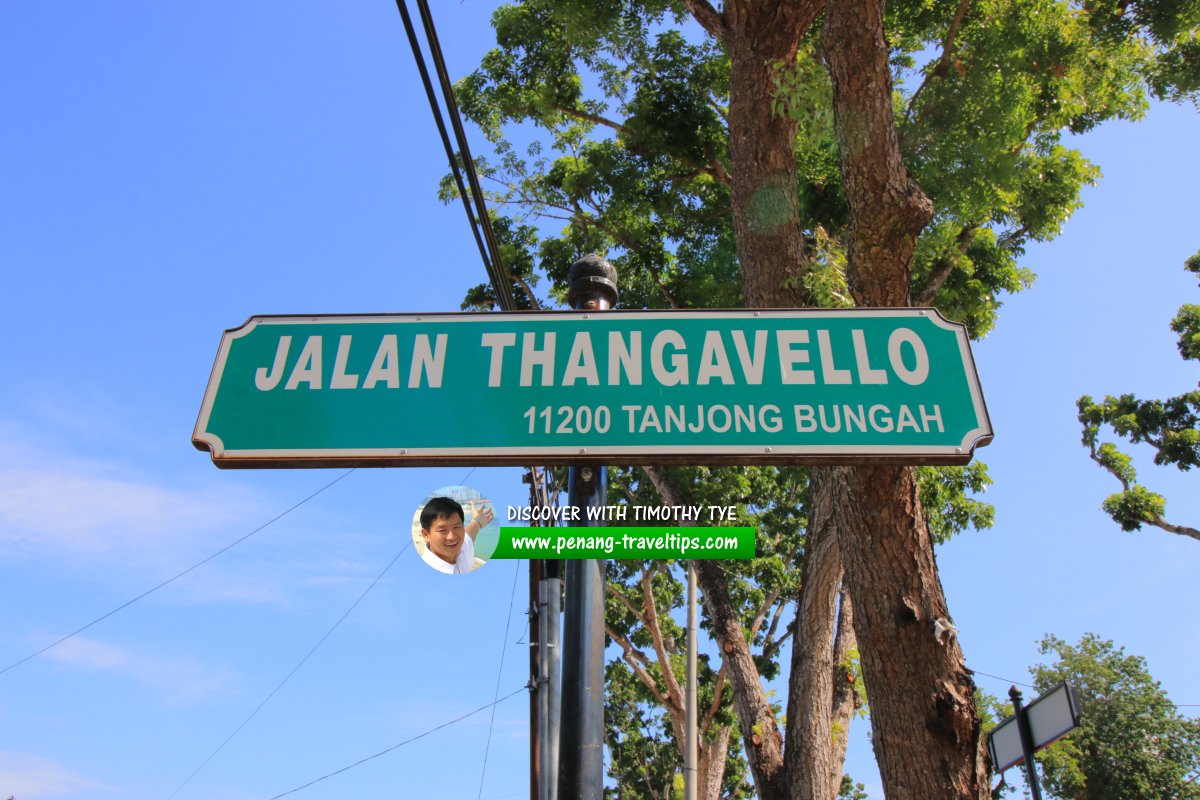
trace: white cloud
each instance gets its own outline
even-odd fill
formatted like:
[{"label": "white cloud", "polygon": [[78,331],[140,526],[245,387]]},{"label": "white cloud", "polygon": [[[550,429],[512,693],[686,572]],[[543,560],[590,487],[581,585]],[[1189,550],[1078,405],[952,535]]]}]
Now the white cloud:
[{"label": "white cloud", "polygon": [[[183,478],[147,474],[143,468],[121,460],[80,456],[44,434],[0,419],[0,562],[35,562],[45,568],[84,575],[89,582],[120,581],[141,592],[247,535],[296,502],[294,497],[270,498],[248,487],[256,482],[231,480],[206,465]],[[360,533],[345,530],[345,519],[325,513],[316,502],[228,554],[209,563],[174,586],[170,597],[190,604],[229,603],[286,606],[315,589],[350,595],[356,593],[377,567],[358,562],[358,553],[350,544]],[[285,528],[290,546],[281,553],[275,535]],[[338,531],[336,538],[329,536],[331,527]]]},{"label": "white cloud", "polygon": [[262,505],[242,490],[207,482],[199,487],[174,488],[128,464],[109,459],[81,458],[59,443],[45,440],[44,435],[0,420],[0,551],[3,555],[52,553],[64,557],[126,556],[137,553],[141,561],[165,547],[174,550],[190,537],[229,528],[232,523],[262,515]]},{"label": "white cloud", "polygon": [[129,464],[118,461],[80,457],[21,428],[0,420],[0,560],[22,557],[48,558],[53,561],[129,566],[161,565],[168,568],[206,552],[215,543],[224,544],[253,528],[247,522],[270,517],[269,506],[244,488],[205,481],[202,485],[176,487]]},{"label": "white cloud", "polygon": [[9,468],[0,471],[0,538],[29,546],[65,549],[75,553],[92,554],[189,532],[230,521],[233,516],[227,502],[213,492],[187,493],[135,480],[97,476],[60,470]]},{"label": "white cloud", "polygon": [[42,657],[78,669],[118,674],[162,691],[168,699],[174,702],[190,702],[226,692],[234,682],[234,673],[226,667],[216,667],[190,659],[165,656],[112,644],[81,636],[76,636],[47,651]]},{"label": "white cloud", "polygon": [[29,754],[0,751],[0,794],[4,797],[12,796],[21,800],[36,800],[95,791],[102,788],[100,784],[84,777],[70,769],[47,759]]}]

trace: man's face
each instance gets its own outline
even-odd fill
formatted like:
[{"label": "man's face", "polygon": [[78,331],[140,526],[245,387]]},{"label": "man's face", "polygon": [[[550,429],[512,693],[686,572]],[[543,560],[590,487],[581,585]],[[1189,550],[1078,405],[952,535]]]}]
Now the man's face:
[{"label": "man's face", "polygon": [[428,529],[422,529],[422,534],[430,550],[439,558],[448,563],[454,563],[462,547],[466,534],[463,519],[457,513],[450,516],[438,518],[433,521]]}]

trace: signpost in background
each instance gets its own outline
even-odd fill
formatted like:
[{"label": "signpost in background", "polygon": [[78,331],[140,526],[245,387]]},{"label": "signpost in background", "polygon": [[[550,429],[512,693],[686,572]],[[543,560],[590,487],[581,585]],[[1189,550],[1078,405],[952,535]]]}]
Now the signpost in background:
[{"label": "signpost in background", "polygon": [[1022,694],[1016,686],[1011,686],[1009,694],[1014,706],[1014,716],[1003,721],[992,730],[987,738],[993,771],[1002,772],[1017,764],[1024,763],[1032,800],[1040,800],[1041,794],[1033,758],[1034,751],[1050,745],[1080,725],[1081,709],[1075,689],[1070,683],[1062,682],[1027,705],[1022,707]]}]

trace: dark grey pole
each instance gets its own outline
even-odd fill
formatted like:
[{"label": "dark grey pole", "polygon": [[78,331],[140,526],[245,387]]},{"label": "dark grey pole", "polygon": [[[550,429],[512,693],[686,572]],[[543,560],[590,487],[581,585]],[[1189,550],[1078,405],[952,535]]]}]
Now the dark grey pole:
[{"label": "dark grey pole", "polygon": [[1014,684],[1009,691],[1009,696],[1012,701],[1021,742],[1024,760],[1024,765],[1032,800],[1042,800],[1034,758],[1034,748],[1031,728],[1026,710],[1022,704],[1022,693]]},{"label": "dark grey pole", "polygon": [[[531,706],[530,739],[531,769],[530,776],[531,800],[557,800],[557,787],[561,690],[560,674],[561,572],[560,561],[530,560],[530,624]],[[527,476],[530,487],[530,506],[539,508],[550,506],[547,472],[531,468]]]},{"label": "dark grey pole", "polygon": [[546,712],[546,722],[547,730],[543,737],[545,769],[543,773],[545,800],[557,800],[561,714],[561,644],[560,637],[562,608],[561,561],[543,561],[542,581],[545,587],[545,605],[542,610],[545,622],[545,646],[543,668],[545,676]]},{"label": "dark grey pole", "polygon": [[[604,622],[605,562],[601,560],[569,560],[565,566],[566,591],[563,639],[560,758],[558,796],[564,800],[601,800],[603,792],[604,684]],[[573,264],[568,273],[569,301],[575,310],[600,311],[610,309],[617,299],[616,273],[612,265],[597,256],[590,255]],[[579,509],[580,520],[571,522],[573,526],[602,527],[604,521],[588,519],[587,507],[601,507],[607,504],[607,476],[605,467],[571,467],[568,476],[568,504]]]},{"label": "dark grey pole", "polygon": [[698,727],[697,661],[698,647],[697,599],[697,578],[693,560],[687,562],[686,624],[687,630],[687,651],[685,705],[685,749],[684,772],[684,800],[698,800]]},{"label": "dark grey pole", "polygon": [[[534,559],[529,562],[529,626],[530,648],[529,670],[530,708],[530,800],[543,800],[541,793],[542,759],[544,751],[542,740],[546,727],[541,718],[541,710],[546,687],[542,683],[542,648],[545,611],[541,606],[539,592],[542,582],[542,561]],[[535,492],[531,488],[531,506],[535,503]]]}]

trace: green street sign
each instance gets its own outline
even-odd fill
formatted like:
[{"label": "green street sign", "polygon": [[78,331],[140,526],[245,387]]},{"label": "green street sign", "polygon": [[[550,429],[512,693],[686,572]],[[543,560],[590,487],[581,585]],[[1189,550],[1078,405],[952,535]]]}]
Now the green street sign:
[{"label": "green street sign", "polygon": [[963,326],[946,321],[935,309],[632,311],[338,316],[259,316],[224,334],[192,440],[221,467],[382,466],[388,465],[578,463],[967,463],[974,448],[990,442],[992,431]]}]

